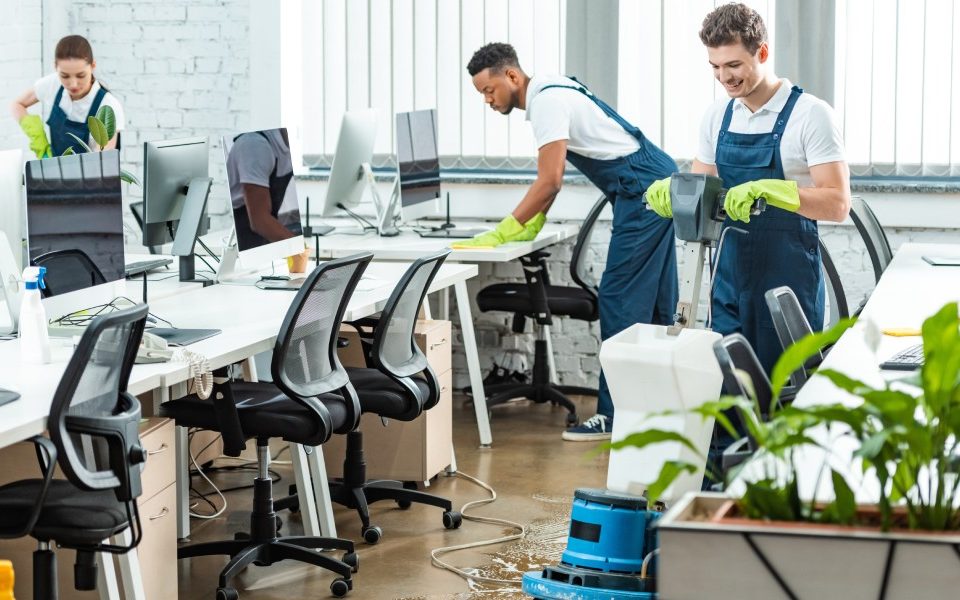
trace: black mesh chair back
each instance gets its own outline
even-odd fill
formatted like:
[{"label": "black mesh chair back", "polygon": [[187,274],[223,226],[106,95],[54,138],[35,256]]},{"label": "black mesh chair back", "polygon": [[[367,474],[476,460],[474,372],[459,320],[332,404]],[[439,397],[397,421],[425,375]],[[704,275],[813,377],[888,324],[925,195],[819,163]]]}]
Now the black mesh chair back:
[{"label": "black mesh chair back", "polygon": [[91,286],[106,283],[106,279],[100,270],[85,252],[79,249],[66,249],[53,251],[37,256],[32,262],[37,266],[42,266],[46,268],[45,288],[40,290],[45,297],[49,297],[91,287]]},{"label": "black mesh chair back", "polygon": [[603,262],[598,260],[590,260],[592,240],[597,232],[597,223],[602,212],[609,202],[607,196],[601,196],[588,213],[578,234],[571,259],[571,277],[575,283],[596,296],[599,290],[599,285],[603,270]]},{"label": "black mesh chair back", "polygon": [[[766,292],[765,299],[770,312],[775,330],[783,348],[787,348],[813,332],[811,327],[793,290],[785,285]],[[809,371],[817,367],[823,361],[823,354],[819,351],[805,362],[804,368],[797,370],[791,377],[792,385],[798,388],[802,386],[808,378]]]},{"label": "black mesh chair back", "polygon": [[840,319],[848,317],[850,314],[842,282],[835,264],[822,239],[819,243],[827,296],[829,303],[829,313],[824,324],[825,329],[837,323]]},{"label": "black mesh chair back", "polygon": [[723,388],[725,393],[737,395],[750,399],[756,396],[760,414],[769,415],[772,398],[772,388],[770,382],[749,342],[740,334],[734,333],[726,336],[714,343],[714,353],[719,363],[723,379]]},{"label": "black mesh chair back", "polygon": [[872,210],[862,197],[853,196],[851,206],[850,215],[865,245],[872,264],[876,281],[879,282],[881,275],[893,258],[893,252],[885,232]]},{"label": "black mesh chair back", "polygon": [[140,404],[138,400],[126,392],[127,383],[141,338],[148,309],[146,305],[138,306],[97,317],[90,322],[69,362],[54,396],[48,422],[50,436],[57,448],[61,466],[73,484],[85,490],[114,489],[119,502],[128,502],[140,496],[140,463],[128,461],[131,448],[138,445],[139,435]]},{"label": "black mesh chair back", "polygon": [[373,256],[370,252],[322,263],[309,274],[286,314],[276,341],[271,368],[274,382],[288,397],[305,405],[319,416],[329,432],[332,428],[327,411],[316,409],[317,396],[339,390],[343,391],[349,412],[356,412],[347,419],[352,422],[347,431],[354,429],[359,419],[359,403],[352,388],[346,371],[339,361],[336,348],[341,324],[347,305],[363,273]]},{"label": "black mesh chair back", "polygon": [[403,276],[388,300],[374,330],[372,354],[373,366],[385,373],[409,390],[416,398],[421,396],[421,389],[407,379],[424,372],[430,393],[427,398],[420,398],[420,409],[425,410],[431,408],[439,401],[439,384],[422,351],[415,343],[414,332],[420,308],[433,280],[450,251],[444,250],[415,261]]}]

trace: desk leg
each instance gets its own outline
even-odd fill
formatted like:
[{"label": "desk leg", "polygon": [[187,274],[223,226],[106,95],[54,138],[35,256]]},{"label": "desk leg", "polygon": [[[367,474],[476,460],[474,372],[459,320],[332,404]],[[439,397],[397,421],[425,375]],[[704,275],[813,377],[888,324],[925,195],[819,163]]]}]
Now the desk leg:
[{"label": "desk leg", "polygon": [[102,552],[97,555],[99,568],[98,575],[97,589],[100,600],[118,600],[121,598],[120,591],[118,584],[119,579],[115,568],[112,554]]},{"label": "desk leg", "polygon": [[450,311],[449,308],[449,288],[444,288],[437,292],[438,300],[438,311],[440,320],[449,320]]},{"label": "desk leg", "polygon": [[[123,583],[123,592],[124,600],[146,600],[146,595],[144,589],[137,550],[134,549],[126,553],[118,555],[121,579]],[[113,544],[128,545],[131,541],[131,531],[127,529],[113,538]],[[109,559],[112,555],[101,554]]]},{"label": "desk leg", "polygon": [[450,464],[444,473],[448,476],[452,476],[456,474],[457,470],[457,466],[455,450],[454,444],[451,441],[451,451]]},{"label": "desk leg", "polygon": [[175,456],[177,473],[176,480],[177,506],[177,538],[182,539],[189,538],[190,532],[189,507],[190,503],[189,495],[190,483],[189,465],[190,467],[188,431],[186,427],[176,426],[175,431]]},{"label": "desk leg", "polygon": [[486,402],[474,330],[469,296],[465,280],[455,284],[455,290],[467,364],[473,396],[473,400],[478,427],[481,447],[488,447],[492,445],[492,439]]},{"label": "desk leg", "polygon": [[317,507],[315,502],[310,469],[308,462],[309,458],[303,445],[294,443],[289,443],[290,451],[294,472],[300,510],[305,536],[320,536],[320,529],[318,523]]},{"label": "desk leg", "polygon": [[241,367],[242,371],[243,380],[247,382],[258,382],[256,363],[254,357],[251,356],[244,360]]},{"label": "desk leg", "polygon": [[543,325],[545,341],[546,341],[549,380],[557,385],[559,382],[557,374],[554,354],[552,344],[551,326]]},{"label": "desk leg", "polygon": [[308,457],[310,472],[313,488],[313,495],[316,501],[316,507],[318,514],[320,532],[321,536],[336,538],[337,534],[333,513],[328,481],[323,454],[322,446],[316,446]]}]

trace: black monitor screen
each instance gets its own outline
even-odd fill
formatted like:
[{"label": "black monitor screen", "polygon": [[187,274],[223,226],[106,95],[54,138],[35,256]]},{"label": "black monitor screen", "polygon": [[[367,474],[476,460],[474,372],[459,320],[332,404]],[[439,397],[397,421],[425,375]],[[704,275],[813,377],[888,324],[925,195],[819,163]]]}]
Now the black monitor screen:
[{"label": "black monitor screen", "polygon": [[[30,264],[37,264],[37,259],[49,259],[48,253],[59,252],[55,257],[75,255],[78,250],[91,260],[107,282],[122,279],[124,275],[124,245],[119,151],[111,150],[30,161],[26,163],[25,172],[27,218],[27,233]],[[51,266],[48,270],[48,283],[65,292],[62,280],[55,282],[55,269]],[[72,266],[61,278],[76,276]],[[73,290],[88,286],[94,282],[83,285],[73,285]]]},{"label": "black monitor screen", "polygon": [[402,206],[409,206],[440,197],[440,168],[438,151],[436,110],[429,109],[396,114],[396,131],[397,153]]},{"label": "black monitor screen", "polygon": [[227,172],[238,245],[240,252],[302,234],[299,203],[293,178],[293,167],[287,129],[274,129],[241,133],[224,139]]}]

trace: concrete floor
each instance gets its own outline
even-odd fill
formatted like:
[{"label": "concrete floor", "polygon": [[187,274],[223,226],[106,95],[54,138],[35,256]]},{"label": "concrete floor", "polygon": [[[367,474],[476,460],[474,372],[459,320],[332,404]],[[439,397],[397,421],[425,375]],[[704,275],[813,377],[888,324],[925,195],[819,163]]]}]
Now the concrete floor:
[{"label": "concrete floor", "polygon": [[[607,453],[590,453],[596,444],[562,442],[565,410],[523,402],[494,408],[491,423],[495,441],[493,449],[478,449],[479,440],[472,407],[454,402],[454,435],[459,470],[491,484],[499,496],[494,503],[474,509],[474,514],[509,519],[529,526],[526,539],[473,550],[458,551],[442,556],[445,561],[497,579],[518,579],[523,572],[557,562],[564,547],[572,494],[576,487],[602,487],[606,478]],[[403,512],[392,502],[382,502],[372,506],[372,522],[382,527],[385,535],[375,547],[364,543],[360,536],[360,522],[354,511],[339,507],[334,508],[338,535],[355,541],[361,568],[354,576],[354,588],[347,598],[384,600],[519,599],[525,597],[513,586],[470,583],[452,573],[431,565],[430,551],[435,548],[500,537],[514,532],[510,528],[468,521],[458,530],[447,531],[441,526],[441,509],[416,505]],[[333,574],[315,567],[280,563],[270,567],[251,567],[234,581],[242,599],[289,600],[296,598],[327,598]],[[193,519],[192,542],[231,538],[233,532],[246,529],[252,489],[227,493],[229,510],[220,518],[202,522]],[[206,557],[180,561],[179,596],[183,599],[213,599],[219,570],[226,561],[221,557]],[[457,510],[468,501],[489,497],[487,492],[464,478],[438,477],[427,491],[450,498]],[[246,473],[218,473],[213,480],[222,487],[244,484],[253,476]],[[299,516],[283,511],[283,534],[302,534]],[[274,468],[285,478],[274,490],[279,497],[293,478],[288,468],[278,465]],[[583,418],[592,415],[596,399],[586,398],[577,404]]]}]

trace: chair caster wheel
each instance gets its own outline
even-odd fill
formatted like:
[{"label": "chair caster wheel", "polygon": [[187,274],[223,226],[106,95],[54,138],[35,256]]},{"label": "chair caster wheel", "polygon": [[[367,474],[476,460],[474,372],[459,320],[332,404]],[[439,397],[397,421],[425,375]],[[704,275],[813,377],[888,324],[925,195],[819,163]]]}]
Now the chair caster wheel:
[{"label": "chair caster wheel", "polygon": [[342,557],[342,561],[352,567],[352,573],[357,573],[359,568],[359,557],[356,552],[349,552]]},{"label": "chair caster wheel", "polygon": [[361,535],[367,543],[372,545],[378,543],[383,534],[382,529],[377,526],[370,526],[362,528]]},{"label": "chair caster wheel", "polygon": [[397,500],[396,502],[399,509],[404,510],[405,510],[409,509],[412,505],[411,501],[405,500]]},{"label": "chair caster wheel", "polygon": [[343,578],[338,578],[333,580],[330,586],[331,594],[335,597],[344,597],[352,588],[352,582]]},{"label": "chair caster wheel", "polygon": [[569,413],[566,417],[566,423],[568,427],[572,427],[579,424],[579,419],[576,413]]},{"label": "chair caster wheel", "polygon": [[239,600],[239,595],[237,591],[233,588],[225,587],[221,587],[216,590],[216,600]]},{"label": "chair caster wheel", "polygon": [[281,528],[282,528],[283,522],[279,515],[277,515],[276,517],[275,515],[276,531],[278,536],[279,536]]},{"label": "chair caster wheel", "polygon": [[445,511],[443,514],[443,524],[446,529],[458,529],[462,524],[462,516],[460,512],[456,511]]},{"label": "chair caster wheel", "polygon": [[[291,484],[288,488],[288,496],[297,496],[298,498],[298,493],[296,484]],[[300,513],[300,506],[298,501],[289,507],[289,511],[293,514]]]}]

